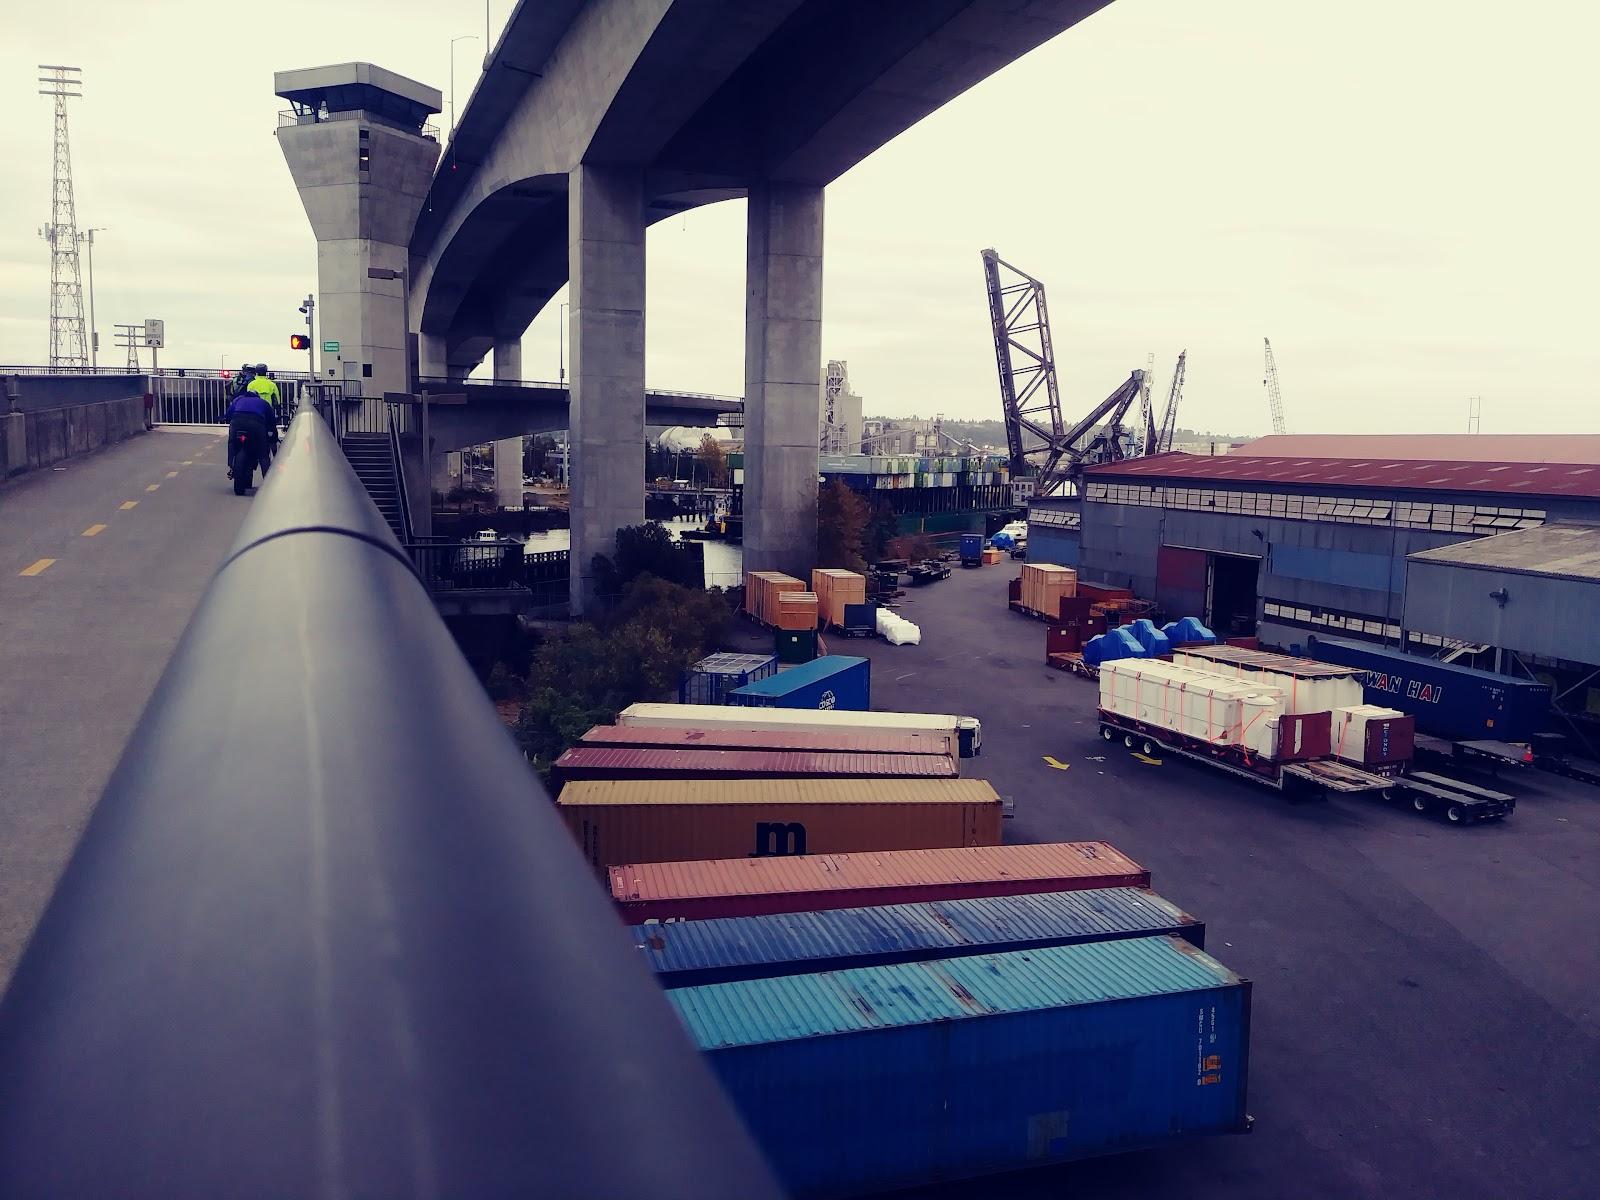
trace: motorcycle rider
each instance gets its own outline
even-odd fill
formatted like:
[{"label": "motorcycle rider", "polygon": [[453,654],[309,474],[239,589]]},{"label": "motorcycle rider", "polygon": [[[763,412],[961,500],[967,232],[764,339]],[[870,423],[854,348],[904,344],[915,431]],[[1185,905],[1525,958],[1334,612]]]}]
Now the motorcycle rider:
[{"label": "motorcycle rider", "polygon": [[281,394],[266,365],[262,363],[251,368],[253,376],[246,385],[247,389],[257,394],[269,403],[274,411],[277,425],[282,423],[283,410]]},{"label": "motorcycle rider", "polygon": [[242,437],[253,453],[264,478],[269,469],[272,434],[276,425],[276,414],[269,402],[256,392],[246,389],[236,396],[225,414],[228,425],[228,477],[233,479],[237,447]]}]

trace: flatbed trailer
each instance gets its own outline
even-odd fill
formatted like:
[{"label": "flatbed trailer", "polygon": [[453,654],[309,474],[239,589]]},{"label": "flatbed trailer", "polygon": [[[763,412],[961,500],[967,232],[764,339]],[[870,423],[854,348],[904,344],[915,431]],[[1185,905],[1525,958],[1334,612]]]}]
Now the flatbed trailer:
[{"label": "flatbed trailer", "polygon": [[1493,773],[1504,768],[1521,769],[1534,765],[1534,755],[1531,746],[1527,744],[1484,739],[1454,741],[1444,738],[1417,732],[1414,738],[1415,749],[1421,755],[1468,764],[1486,769]]},{"label": "flatbed trailer", "polygon": [[1387,800],[1406,800],[1418,813],[1437,813],[1454,825],[1503,818],[1515,809],[1515,797],[1427,772],[1377,772],[1332,758],[1280,762],[1249,754],[1238,745],[1218,745],[1099,709],[1099,735],[1109,743],[1121,738],[1126,748],[1152,758],[1163,753],[1185,758],[1289,795],[1375,793]]}]

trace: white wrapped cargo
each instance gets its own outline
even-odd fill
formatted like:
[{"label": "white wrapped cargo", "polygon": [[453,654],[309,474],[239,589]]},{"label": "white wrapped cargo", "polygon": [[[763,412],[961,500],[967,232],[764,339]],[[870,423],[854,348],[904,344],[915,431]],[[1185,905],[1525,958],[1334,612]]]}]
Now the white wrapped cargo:
[{"label": "white wrapped cargo", "polygon": [[1285,711],[1282,691],[1255,682],[1199,671],[1159,660],[1115,660],[1100,666],[1100,707],[1106,711],[1148,725],[1216,745],[1239,746],[1264,757],[1275,757],[1278,743],[1278,719]]},{"label": "white wrapped cargo", "polygon": [[1329,712],[1335,708],[1361,705],[1364,693],[1358,674],[1319,663],[1306,662],[1304,674],[1293,669],[1275,670],[1254,660],[1259,659],[1275,659],[1283,663],[1293,661],[1284,656],[1261,654],[1235,661],[1210,657],[1208,651],[1215,652],[1215,648],[1206,647],[1193,650],[1176,650],[1173,655],[1173,665],[1279,689],[1285,697],[1285,711],[1291,713]]}]

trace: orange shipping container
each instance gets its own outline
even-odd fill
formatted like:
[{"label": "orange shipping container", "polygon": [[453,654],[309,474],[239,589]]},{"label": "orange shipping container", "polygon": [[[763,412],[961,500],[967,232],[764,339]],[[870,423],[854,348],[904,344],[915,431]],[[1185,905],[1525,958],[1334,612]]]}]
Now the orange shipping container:
[{"label": "orange shipping container", "polygon": [[829,627],[844,627],[845,605],[866,603],[866,581],[863,575],[846,570],[817,568],[812,571],[812,588],[819,598],[818,615],[822,622]]},{"label": "orange shipping container", "polygon": [[628,863],[997,845],[1001,842],[1002,802],[991,786],[983,780],[840,779],[795,779],[576,781],[565,785],[556,803],[584,855],[603,877],[609,867]]},{"label": "orange shipping container", "polygon": [[1023,566],[1021,576],[1022,589],[1021,602],[1024,607],[1053,619],[1059,618],[1061,599],[1076,596],[1076,571],[1071,568],[1050,564],[1029,564]]},{"label": "orange shipping container", "polygon": [[814,630],[818,627],[819,597],[815,592],[793,591],[777,593],[778,607],[776,624],[778,629],[796,631]]},{"label": "orange shipping container", "polygon": [[747,572],[745,605],[747,610],[759,621],[771,627],[776,627],[779,615],[778,595],[792,591],[802,592],[808,590],[803,582],[781,572],[769,571]]}]

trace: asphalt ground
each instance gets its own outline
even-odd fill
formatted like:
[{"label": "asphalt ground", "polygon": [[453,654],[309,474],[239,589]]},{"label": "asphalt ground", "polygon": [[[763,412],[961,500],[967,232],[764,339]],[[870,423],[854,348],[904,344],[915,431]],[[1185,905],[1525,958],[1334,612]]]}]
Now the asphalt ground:
[{"label": "asphalt ground", "polygon": [[205,586],[235,538],[250,500],[234,496],[225,474],[223,431],[164,428],[16,479],[0,489],[0,991],[10,974]]},{"label": "asphalt ground", "polygon": [[[983,721],[983,754],[962,766],[1017,803],[1006,841],[1108,840],[1152,870],[1154,889],[1208,923],[1207,951],[1254,983],[1249,1102],[1255,1131],[913,1193],[927,1200],[1044,1200],[1170,1197],[1287,1200],[1311,1197],[1476,1200],[1588,1197],[1600,1194],[1600,789],[1529,769],[1488,784],[1518,796],[1518,809],[1508,820],[1461,828],[1370,797],[1288,802],[1276,792],[1175,758],[1150,766],[1097,737],[1096,684],[1044,667],[1044,624],[1009,612],[1005,587],[1019,566],[1008,561],[909,592],[900,612],[923,628],[920,647],[828,638],[830,651],[871,658],[874,709],[968,713]],[[770,637],[742,624],[737,648],[770,648]]]}]

